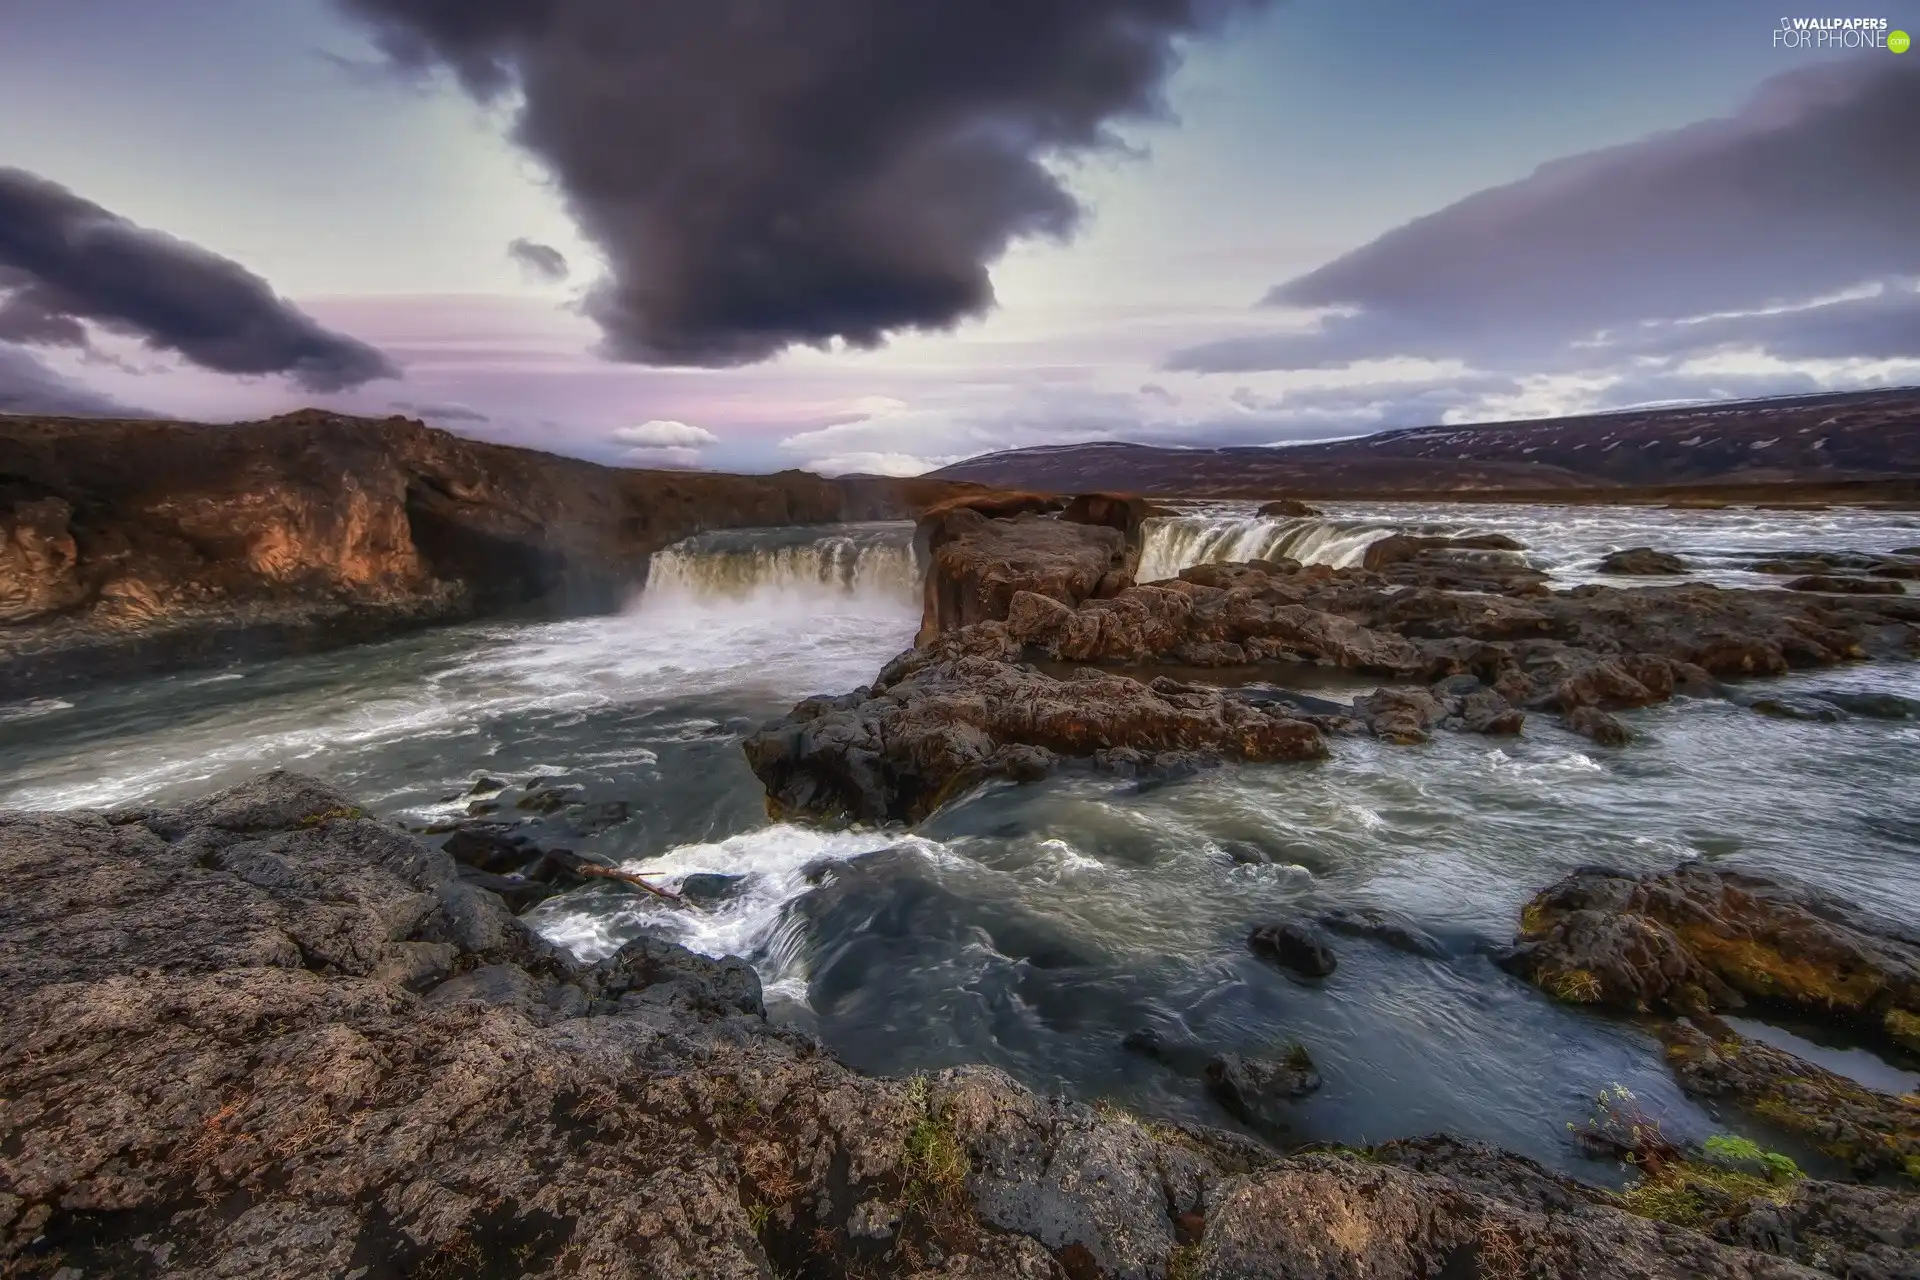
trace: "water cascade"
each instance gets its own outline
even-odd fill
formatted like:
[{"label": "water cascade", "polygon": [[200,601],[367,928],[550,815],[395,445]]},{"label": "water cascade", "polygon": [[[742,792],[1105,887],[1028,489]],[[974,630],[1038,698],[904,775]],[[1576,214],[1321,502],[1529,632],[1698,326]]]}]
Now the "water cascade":
[{"label": "water cascade", "polygon": [[1387,523],[1319,517],[1280,519],[1243,515],[1183,515],[1151,519],[1142,525],[1142,547],[1135,580],[1144,582],[1176,577],[1181,570],[1200,564],[1286,559],[1344,567],[1359,565],[1371,543],[1404,529]]},{"label": "water cascade", "polygon": [[918,605],[921,578],[912,545],[912,525],[901,523],[731,531],[698,535],[670,546],[652,556],[645,599],[705,603],[737,601],[760,595],[825,598],[860,597],[874,601]]}]

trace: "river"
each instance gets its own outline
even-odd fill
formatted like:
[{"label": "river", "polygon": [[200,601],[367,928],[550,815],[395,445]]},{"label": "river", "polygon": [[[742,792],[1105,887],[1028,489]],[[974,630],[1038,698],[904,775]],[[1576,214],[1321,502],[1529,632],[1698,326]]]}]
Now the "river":
[{"label": "river", "polygon": [[[600,886],[547,901],[528,916],[534,927],[589,959],[656,928],[703,952],[745,955],[763,975],[772,1016],[815,1033],[851,1064],[879,1072],[989,1062],[1037,1088],[1214,1125],[1233,1124],[1191,1081],[1120,1049],[1124,1034],[1147,1025],[1253,1053],[1304,1042],[1327,1082],[1297,1107],[1296,1138],[1359,1143],[1441,1129],[1477,1137],[1583,1171],[1566,1131],[1601,1087],[1625,1084],[1684,1136],[1720,1127],[1675,1088],[1650,1037],[1634,1025],[1555,1004],[1490,963],[1529,894],[1583,862],[1650,871],[1692,857],[1788,873],[1905,919],[1920,918],[1920,720],[1776,721],[1720,700],[1688,700],[1623,714],[1637,741],[1604,750],[1538,716],[1513,740],[1444,734],[1420,748],[1341,738],[1324,764],[1224,768],[1159,786],[1075,776],[978,792],[912,831],[825,832],[769,821],[739,739],[804,696],[860,686],[913,639],[920,596],[908,525],[707,534],[656,556],[647,590],[619,616],[455,627],[355,649],[114,683],[0,707],[0,805],[66,809],[188,797],[277,765],[325,777],[382,816],[417,827],[465,814],[473,779],[565,778],[586,801],[628,801],[632,820],[595,833],[570,830],[566,814],[527,819],[537,839],[605,856],[673,883],[697,871],[744,877],[729,900],[696,915]],[[1376,505],[1335,507],[1324,520],[1264,521],[1228,506],[1198,507],[1147,528],[1141,577],[1164,576],[1199,560],[1282,554],[1353,564],[1372,538],[1402,530],[1504,532],[1526,544],[1528,560],[1566,583],[1590,581],[1605,550],[1648,544],[1694,558],[1706,579],[1732,585],[1778,584],[1745,569],[1755,553],[1807,548],[1881,550],[1920,542],[1920,518],[1908,513]],[[1279,915],[1357,906],[1395,910],[1443,942],[1447,955],[1429,959],[1341,938],[1339,972],[1313,987],[1296,983],[1246,952],[1248,926]],[[1920,700],[1920,665],[1881,663],[1788,677],[1779,689],[1875,691]],[[1850,1046],[1807,1047],[1800,1050],[1883,1086],[1914,1083],[1911,1064],[1883,1063]]]}]

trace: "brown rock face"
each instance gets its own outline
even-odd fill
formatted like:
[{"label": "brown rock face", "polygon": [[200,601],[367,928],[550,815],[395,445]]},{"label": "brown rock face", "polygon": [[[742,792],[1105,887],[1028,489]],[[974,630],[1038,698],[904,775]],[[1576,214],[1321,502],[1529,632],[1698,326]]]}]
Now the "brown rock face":
[{"label": "brown rock face", "polygon": [[762,478],[627,470],[465,440],[406,419],[364,420],[306,411],[265,422],[221,427],[174,423],[0,418],[0,697],[86,675],[220,659],[228,653],[322,646],[509,609],[566,613],[616,608],[644,579],[649,553],[703,529],[910,517],[931,503],[978,491],[937,481],[827,480],[796,471]]},{"label": "brown rock face", "polygon": [[887,671],[870,691],[801,703],[789,719],[748,739],[744,746],[750,764],[780,811],[860,821],[919,820],[962,791],[990,779],[1035,780],[1050,771],[1056,757],[1090,758],[1120,750],[1148,765],[1172,766],[1197,754],[1255,761],[1305,760],[1327,754],[1320,729],[1283,711],[1263,709],[1220,690],[1086,671],[1061,680],[987,656],[944,647],[943,654]]},{"label": "brown rock face", "polygon": [[1582,869],[1540,893],[1527,905],[1508,967],[1562,998],[1629,1011],[1707,1012],[1739,1009],[1749,1000],[1787,1009],[1810,1019],[1842,1024],[1869,1036],[1898,1041],[1901,1027],[1920,1024],[1920,935],[1817,893],[1741,872],[1686,865],[1637,879],[1605,869]]},{"label": "brown rock face", "polygon": [[68,526],[73,509],[66,501],[56,496],[18,502],[9,514],[0,518],[0,624],[18,623],[67,608],[84,598],[86,591],[76,573],[79,552]]},{"label": "brown rock face", "polygon": [[1109,590],[1125,574],[1126,540],[1123,530],[1026,514],[1010,519],[989,519],[969,508],[945,511],[924,521],[917,537],[931,556],[919,643],[972,623],[1005,620],[1015,594],[1026,591],[1070,606],[1095,596],[1112,574]]}]

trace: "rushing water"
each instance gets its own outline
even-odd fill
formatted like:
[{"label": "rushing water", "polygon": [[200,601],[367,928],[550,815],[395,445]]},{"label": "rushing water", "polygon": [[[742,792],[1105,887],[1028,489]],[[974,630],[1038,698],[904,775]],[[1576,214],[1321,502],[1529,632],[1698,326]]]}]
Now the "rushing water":
[{"label": "rushing water", "polygon": [[[666,931],[702,951],[747,955],[766,979],[773,1015],[815,1031],[853,1064],[881,1071],[989,1061],[1036,1086],[1213,1124],[1230,1124],[1193,1082],[1119,1050],[1120,1037],[1143,1025],[1192,1034],[1213,1047],[1258,1051],[1297,1039],[1312,1049],[1327,1085],[1297,1107],[1298,1138],[1358,1141],[1442,1129],[1476,1135],[1578,1169],[1564,1130],[1601,1086],[1625,1083],[1689,1134],[1715,1123],[1680,1097],[1641,1028],[1557,1005],[1495,969],[1485,951],[1510,937],[1517,908],[1531,892],[1581,862],[1650,870],[1695,857],[1793,873],[1901,917],[1920,916],[1920,721],[1782,722],[1718,701],[1685,700],[1624,715],[1639,737],[1628,749],[1605,751],[1537,717],[1517,740],[1446,735],[1414,749],[1343,738],[1324,764],[1226,768],[1153,788],[1077,775],[967,797],[914,832],[823,832],[768,821],[739,738],[804,695],[864,684],[915,632],[917,587],[907,527],[708,534],[658,555],[647,592],[622,616],[448,629],[354,650],[97,686],[0,708],[0,805],[67,808],[189,796],[278,764],[328,777],[375,810],[415,825],[465,812],[471,779],[565,776],[588,801],[629,800],[633,820],[593,835],[570,830],[565,814],[530,820],[537,839],[605,855],[673,882],[698,871],[742,876],[736,895],[698,915],[598,886],[543,903],[530,921],[584,956],[602,955],[645,928]],[[1393,529],[1466,529],[1512,533],[1536,563],[1568,581],[1585,580],[1606,550],[1645,543],[1691,556],[1716,581],[1759,582],[1741,567],[1750,554],[1813,547],[1883,550],[1920,542],[1920,520],[1909,514],[1393,506],[1336,509],[1320,534],[1222,507],[1181,516],[1146,544],[1159,567],[1258,553],[1339,560]],[[1390,907],[1444,942],[1447,956],[1430,960],[1340,938],[1340,970],[1321,985],[1301,986],[1247,954],[1242,938],[1262,918],[1354,906]],[[1781,688],[1874,690],[1920,698],[1920,667],[1890,663],[1793,676]],[[1827,1046],[1832,1062],[1885,1084],[1913,1080],[1913,1067]]]}]

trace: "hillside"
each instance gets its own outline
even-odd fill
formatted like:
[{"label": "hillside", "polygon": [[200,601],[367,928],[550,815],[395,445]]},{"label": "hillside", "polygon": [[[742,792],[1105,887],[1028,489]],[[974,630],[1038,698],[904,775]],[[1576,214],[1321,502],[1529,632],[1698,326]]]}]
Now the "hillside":
[{"label": "hillside", "polygon": [[460,438],[409,419],[364,420],[309,410],[261,422],[230,425],[0,416],[0,700],[43,690],[64,679],[325,647],[421,626],[512,612],[563,615],[616,609],[644,581],[650,552],[696,532],[737,527],[903,518],[973,487],[932,480],[830,480],[795,470],[765,477],[625,469]]},{"label": "hillside", "polygon": [[1448,496],[1687,485],[1810,484],[1920,477],[1920,389],[1906,389],[1687,406],[1503,423],[1412,428],[1356,439],[1295,446],[1183,449],[1108,442],[1015,450],[976,457],[931,473],[930,478],[965,480],[1001,487],[1064,491],[1111,490],[1170,495],[1257,496],[1281,491],[1328,497],[1403,495]]}]

